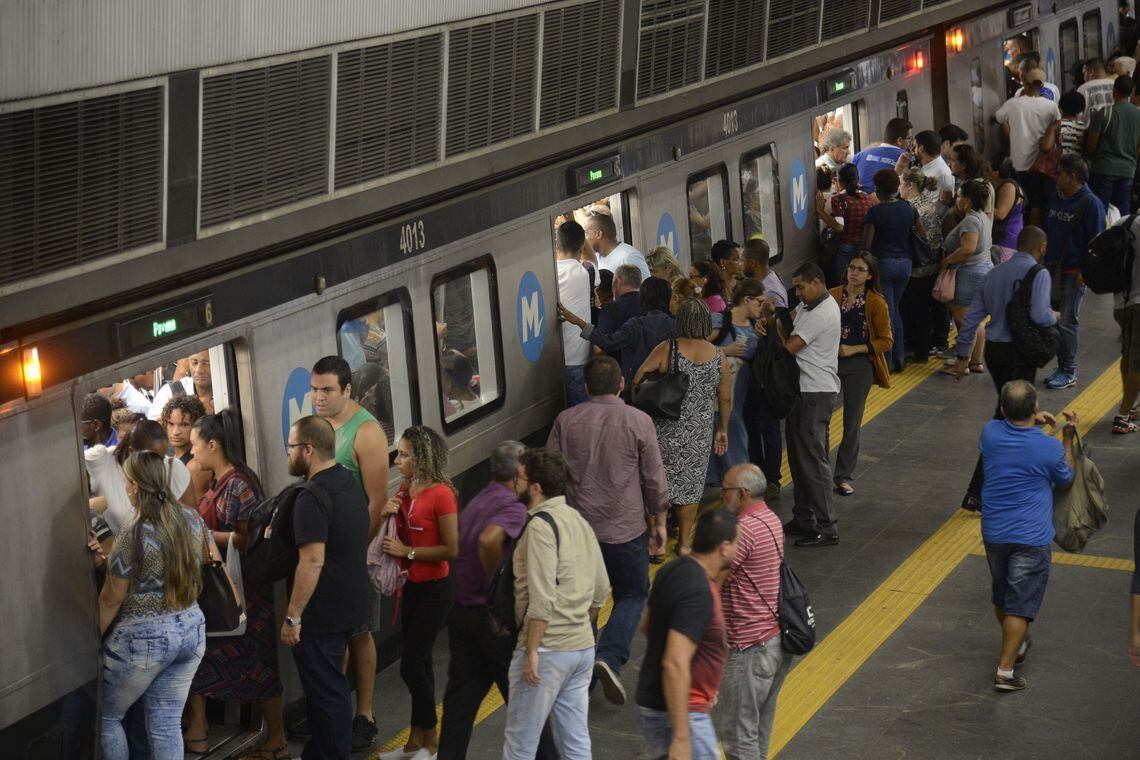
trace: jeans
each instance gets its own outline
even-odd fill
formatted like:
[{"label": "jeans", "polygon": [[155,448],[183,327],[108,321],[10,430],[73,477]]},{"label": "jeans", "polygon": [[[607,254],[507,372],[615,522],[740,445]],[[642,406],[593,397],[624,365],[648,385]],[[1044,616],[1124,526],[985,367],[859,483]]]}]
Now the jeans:
[{"label": "jeans", "polygon": [[628,542],[617,544],[600,543],[601,553],[611,585],[614,602],[610,619],[598,638],[596,659],[605,662],[616,674],[629,661],[631,641],[639,625],[649,591],[648,532]]},{"label": "jeans", "polygon": [[307,632],[302,628],[300,643],[293,648],[293,655],[305,698],[308,721],[312,734],[301,755],[303,760],[348,760],[351,752],[351,732],[354,713],[348,679],[342,669],[350,636],[348,632],[336,634],[316,634]]},{"label": "jeans", "polygon": [[837,536],[837,526],[832,503],[832,470],[829,459],[829,423],[837,394],[824,392],[803,392],[788,415],[786,423],[789,465],[794,486],[793,520],[802,531],[819,533],[829,537]]},{"label": "jeans", "polygon": [[[1005,383],[1015,379],[1021,379],[1032,383],[1036,383],[1036,367],[1025,364],[1018,359],[1013,342],[987,341],[984,348],[984,358],[998,397],[993,418],[1002,420],[1003,416],[1000,405],[1000,392]],[[967,492],[980,500],[984,481],[984,471],[981,456],[979,455]]]},{"label": "jeans", "polygon": [[564,367],[564,376],[566,399],[566,407],[568,408],[588,400],[588,397],[585,390],[584,371],[584,365],[576,365]]},{"label": "jeans", "polygon": [[553,725],[557,746],[564,760],[591,760],[591,741],[587,722],[589,695],[588,690],[595,658],[595,649],[591,647],[583,650],[540,652],[539,657],[539,685],[533,686],[523,679],[524,649],[517,649],[513,654],[509,672],[510,690],[513,697],[508,703],[503,760],[530,760],[535,757],[543,726],[549,718]]},{"label": "jeans", "polygon": [[1110,203],[1116,206],[1122,216],[1130,215],[1131,193],[1134,177],[1115,177],[1096,175],[1091,175],[1088,180],[1089,189],[1102,201],[1106,208]]},{"label": "jeans", "polygon": [[[438,760],[465,760],[478,708],[492,685],[497,686],[505,702],[509,702],[509,668],[515,641],[513,637],[498,637],[492,634],[486,607],[457,605],[452,607],[448,622],[450,661],[448,669],[448,680],[443,700],[443,714],[439,738]],[[557,760],[558,756],[548,722],[539,742],[537,760]]]},{"label": "jeans", "polygon": [[[637,709],[639,726],[649,748],[648,757],[654,760],[662,760],[669,755],[673,731],[667,712],[644,707],[639,705]],[[720,760],[721,756],[710,714],[698,712],[689,712],[689,720],[691,755],[691,760]]]},{"label": "jeans", "polygon": [[782,651],[781,636],[777,635],[764,643],[752,646],[742,651],[730,650],[716,710],[717,723],[727,760],[763,760],[767,757],[778,693],[791,666],[792,656]]},{"label": "jeans", "polygon": [[832,481],[837,485],[851,482],[859,454],[861,425],[867,398],[873,382],[873,368],[866,355],[857,354],[853,356],[838,359],[838,373],[842,390],[843,418],[843,437],[838,449]]},{"label": "jeans", "polygon": [[1077,367],[1077,355],[1079,344],[1079,314],[1081,302],[1086,290],[1085,286],[1076,284],[1078,272],[1061,273],[1060,304],[1060,319],[1059,326],[1060,338],[1057,365],[1060,370],[1069,374],[1076,375]]},{"label": "jeans", "polygon": [[909,258],[882,258],[879,262],[880,283],[888,306],[889,318],[894,342],[889,354],[885,357],[890,365],[897,369],[901,368],[904,360],[905,346],[904,328],[900,310],[903,294],[911,275],[912,263]]},{"label": "jeans", "polygon": [[750,388],[746,398],[744,416],[749,445],[749,459],[759,466],[769,484],[780,485],[783,449],[780,419],[773,414],[763,393],[753,393]]},{"label": "jeans", "polygon": [[157,760],[183,760],[183,742],[180,721],[193,677],[204,655],[206,642],[204,617],[196,604],[185,610],[160,617],[118,624],[104,642],[103,703],[101,722],[102,755],[109,760],[128,760],[130,753],[123,719],[131,705],[140,699],[145,700],[145,719],[151,757]]},{"label": "jeans", "polygon": [[403,647],[400,666],[400,675],[410,693],[412,704],[410,726],[430,730],[436,726],[435,685],[432,651],[436,639],[446,622],[452,602],[452,589],[450,576],[441,579],[406,583],[402,591],[401,628]]}]

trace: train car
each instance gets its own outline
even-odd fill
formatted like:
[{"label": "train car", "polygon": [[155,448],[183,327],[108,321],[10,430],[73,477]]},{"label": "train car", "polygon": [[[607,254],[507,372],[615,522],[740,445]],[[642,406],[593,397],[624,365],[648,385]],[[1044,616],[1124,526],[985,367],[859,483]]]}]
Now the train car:
[{"label": "train car", "polygon": [[[552,249],[557,217],[603,203],[614,217],[621,237],[642,251],[665,244],[686,264],[706,255],[713,241],[764,236],[779,272],[786,274],[817,255],[813,162],[826,127],[842,125],[854,135],[853,151],[877,143],[888,120],[903,116],[921,130],[950,119],[964,126],[987,153],[998,144],[991,117],[1004,97],[1001,42],[1014,34],[1035,32],[1057,85],[1074,57],[1112,48],[1116,8],[1105,2],[1070,3],[1055,13],[1043,3],[1003,6],[966,2],[893,4],[867,8],[866,31],[831,30],[837,42],[826,45],[831,3],[815,10],[812,60],[795,60],[794,46],[772,64],[743,64],[733,73],[685,82],[656,94],[621,63],[613,108],[600,122],[575,124],[533,144],[510,138],[470,160],[372,185],[268,211],[253,209],[238,221],[209,222],[215,202],[205,171],[174,132],[186,127],[194,141],[214,138],[173,121],[173,114],[209,109],[210,83],[265,67],[304,66],[322,51],[173,75],[162,85],[171,134],[166,186],[174,193],[178,172],[199,173],[191,214],[171,196],[162,262],[134,254],[107,269],[88,263],[27,282],[6,279],[0,305],[0,472],[7,525],[1,547],[16,575],[0,592],[6,637],[0,664],[0,744],[7,758],[86,757],[97,751],[100,653],[94,583],[86,545],[89,494],[79,428],[84,395],[143,374],[162,382],[179,359],[208,350],[215,407],[241,410],[247,459],[271,494],[288,482],[284,445],[290,424],[312,410],[308,370],[321,355],[340,354],[353,365],[355,392],[381,421],[392,445],[408,425],[428,424],[446,435],[453,473],[464,492],[476,487],[488,450],[506,437],[538,442],[563,404],[561,336],[554,307],[558,297]],[[639,3],[626,2],[621,61],[643,61],[647,15],[636,25]],[[223,718],[233,736],[214,753],[225,757],[256,735],[256,717],[230,710]],[[53,105],[44,98],[0,103],[4,129],[14,135],[19,114]],[[300,696],[287,651],[280,652],[288,701]],[[383,661],[395,657],[398,639],[390,628],[379,635]],[[328,50],[342,73],[361,44]],[[552,3],[543,12],[543,23],[574,4]],[[170,226],[189,225],[179,246]],[[471,26],[445,27],[454,38]],[[492,25],[522,17],[493,16]]]}]

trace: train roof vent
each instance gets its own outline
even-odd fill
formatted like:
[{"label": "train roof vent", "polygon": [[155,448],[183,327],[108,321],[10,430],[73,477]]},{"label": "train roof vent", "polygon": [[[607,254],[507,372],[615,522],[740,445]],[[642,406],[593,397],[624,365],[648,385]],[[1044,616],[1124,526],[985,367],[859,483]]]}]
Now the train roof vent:
[{"label": "train roof vent", "polygon": [[706,56],[706,76],[712,77],[762,62],[764,54],[764,16],[765,4],[751,0],[710,0]]},{"label": "train roof vent", "polygon": [[820,3],[816,0],[769,0],[769,12],[766,59],[773,59],[818,44]]},{"label": "train roof vent", "polygon": [[439,158],[442,89],[442,34],[436,33],[367,48],[340,52],[337,62],[337,85],[335,185],[338,189],[434,162]]},{"label": "train roof vent", "polygon": [[920,10],[923,0],[881,0],[878,21],[879,24],[911,14]]},{"label": "train roof vent", "polygon": [[538,17],[536,13],[457,29],[449,32],[446,137],[446,155],[451,156],[497,143],[531,132],[534,128],[537,72],[537,45]]},{"label": "train roof vent", "polygon": [[22,280],[163,241],[164,156],[164,99],[161,87],[157,87],[0,114],[0,226],[0,283]]},{"label": "train roof vent", "polygon": [[922,0],[922,5],[923,9],[929,8],[944,4],[952,0]]},{"label": "train roof vent", "polygon": [[545,128],[612,108],[617,105],[617,81],[620,41],[620,8],[618,0],[596,0],[587,3],[548,10],[543,15],[543,52],[540,111],[540,127]]},{"label": "train roof vent", "polygon": [[330,80],[331,56],[322,56],[206,77],[202,83],[202,127],[200,224],[203,228],[241,218],[328,192]]},{"label": "train roof vent", "polygon": [[857,31],[866,29],[869,25],[869,12],[870,0],[824,0],[822,21],[821,42]]},{"label": "train roof vent", "polygon": [[705,12],[705,0],[642,0],[641,7],[637,78],[637,98],[642,99],[667,92],[699,81],[701,77],[701,53],[704,34]]}]

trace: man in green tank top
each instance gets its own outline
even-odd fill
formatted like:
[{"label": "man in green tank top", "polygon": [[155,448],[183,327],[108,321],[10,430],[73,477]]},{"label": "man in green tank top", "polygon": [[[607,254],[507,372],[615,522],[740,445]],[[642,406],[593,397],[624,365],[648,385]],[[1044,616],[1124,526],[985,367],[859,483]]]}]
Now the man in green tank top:
[{"label": "man in green tank top", "polygon": [[[370,520],[370,541],[379,530],[381,509],[387,501],[389,465],[387,436],[376,418],[352,398],[351,370],[347,362],[339,356],[326,356],[315,364],[311,372],[311,392],[314,411],[318,416],[328,419],[336,433],[335,461],[350,471],[366,493]],[[369,747],[377,734],[372,708],[377,662],[376,646],[372,633],[381,627],[381,600],[369,586],[369,624],[350,639],[349,650],[352,678],[357,696],[357,713],[353,721],[352,740],[353,752]]]}]

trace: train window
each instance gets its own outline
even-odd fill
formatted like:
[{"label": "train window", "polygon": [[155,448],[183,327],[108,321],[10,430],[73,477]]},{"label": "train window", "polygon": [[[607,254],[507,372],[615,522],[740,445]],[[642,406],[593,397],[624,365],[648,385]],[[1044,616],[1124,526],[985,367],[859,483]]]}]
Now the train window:
[{"label": "train window", "polygon": [[1102,56],[1101,31],[1101,15],[1098,9],[1084,14],[1082,21],[1083,41],[1083,59],[1098,58]]},{"label": "train window", "polygon": [[896,95],[895,101],[896,113],[896,117],[910,121],[909,120],[909,106],[907,92],[904,90],[900,90]]},{"label": "train window", "polygon": [[502,397],[502,361],[495,273],[490,256],[485,256],[435,277],[432,284],[432,307],[437,339],[438,373],[440,404],[445,431],[449,433],[480,416],[479,410],[490,411]]},{"label": "train window", "polygon": [[410,295],[401,288],[342,311],[338,318],[337,338],[339,355],[347,361],[352,371],[352,397],[377,418],[388,439],[390,452],[394,455],[397,441],[405,429],[418,423],[419,402],[416,391],[417,385],[414,362]]},{"label": "train window", "polygon": [[687,186],[687,209],[689,221],[689,232],[691,261],[710,258],[713,242],[727,238],[730,227],[729,220],[729,208],[727,194],[727,173],[725,167],[721,166],[708,172],[690,177]]},{"label": "train window", "polygon": [[855,104],[845,104],[825,113],[812,117],[812,133],[817,157],[826,150],[826,140],[828,132],[834,129],[839,129],[845,131],[852,136],[850,149],[847,154],[852,155],[859,150],[861,141],[856,124],[857,118]]},{"label": "train window", "polygon": [[982,67],[980,58],[974,58],[970,64],[970,96],[972,115],[972,126],[974,145],[980,153],[984,153],[986,149],[986,122],[983,104],[983,88]]},{"label": "train window", "polygon": [[619,242],[631,243],[629,216],[629,206],[627,193],[620,192],[602,198],[583,206],[565,211],[556,218],[554,229],[560,224],[562,220],[571,217],[584,227],[591,213],[607,214],[613,218],[617,232]]},{"label": "train window", "polygon": [[740,166],[744,235],[746,240],[756,237],[764,238],[769,243],[771,262],[778,262],[782,256],[780,218],[778,165],[772,144],[741,157]]},{"label": "train window", "polygon": [[1059,31],[1060,65],[1060,77],[1061,81],[1057,83],[1060,87],[1062,92],[1066,92],[1075,86],[1072,69],[1080,60],[1079,32],[1076,19],[1060,24]]}]

